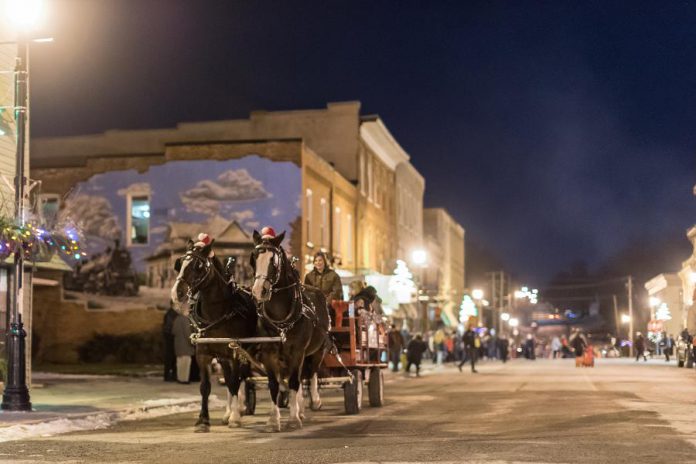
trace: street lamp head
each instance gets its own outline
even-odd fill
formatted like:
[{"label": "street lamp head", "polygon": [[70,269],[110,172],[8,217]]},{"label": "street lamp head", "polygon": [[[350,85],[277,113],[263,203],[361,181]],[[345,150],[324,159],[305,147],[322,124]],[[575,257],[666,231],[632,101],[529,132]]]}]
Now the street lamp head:
[{"label": "street lamp head", "polygon": [[511,318],[510,320],[509,318],[509,323],[510,327],[511,327],[515,328],[519,326],[519,320],[516,318]]},{"label": "street lamp head", "polygon": [[631,317],[629,315],[623,314],[621,316],[621,322],[624,324],[626,324],[630,322],[631,321]]},{"label": "street lamp head", "polygon": [[26,32],[38,26],[44,15],[44,9],[45,5],[43,0],[4,0],[5,6],[5,12],[10,22],[21,32]]},{"label": "street lamp head", "polygon": [[484,298],[484,294],[483,290],[479,289],[473,289],[472,292],[472,297],[477,300],[480,300]]},{"label": "street lamp head", "polygon": [[509,321],[511,317],[509,313],[502,313],[501,316],[500,316],[503,321]]},{"label": "street lamp head", "polygon": [[661,301],[658,297],[652,296],[650,296],[649,299],[649,303],[651,307],[656,307],[660,305]]},{"label": "street lamp head", "polygon": [[425,250],[421,249],[417,249],[412,252],[412,259],[413,263],[417,265],[421,265],[421,266],[425,264],[427,260],[427,254]]}]

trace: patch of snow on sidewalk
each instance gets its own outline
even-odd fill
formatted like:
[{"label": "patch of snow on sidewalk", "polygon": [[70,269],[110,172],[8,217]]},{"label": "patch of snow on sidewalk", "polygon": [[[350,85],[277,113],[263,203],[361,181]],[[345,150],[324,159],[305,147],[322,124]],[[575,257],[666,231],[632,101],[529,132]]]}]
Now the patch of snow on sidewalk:
[{"label": "patch of snow on sidewalk", "polygon": [[[39,437],[47,437],[72,432],[105,429],[121,421],[130,421],[155,418],[173,414],[198,411],[200,407],[200,398],[192,396],[184,398],[150,400],[144,401],[142,406],[119,412],[104,412],[81,417],[56,419],[43,422],[26,424],[18,424],[6,427],[0,428],[0,442],[4,442]],[[215,395],[211,395],[209,405],[211,409],[225,407],[226,402],[221,400]]]}]

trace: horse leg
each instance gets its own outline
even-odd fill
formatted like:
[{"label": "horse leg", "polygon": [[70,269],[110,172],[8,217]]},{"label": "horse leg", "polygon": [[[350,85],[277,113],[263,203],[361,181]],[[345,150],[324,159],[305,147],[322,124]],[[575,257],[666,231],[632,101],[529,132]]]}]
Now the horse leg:
[{"label": "horse leg", "polygon": [[288,429],[291,430],[302,428],[302,421],[300,417],[300,401],[303,401],[302,397],[300,373],[301,369],[296,368],[291,373],[289,380],[289,386],[290,390],[289,397],[289,414]]},{"label": "horse leg", "polygon": [[268,384],[272,402],[270,410],[269,418],[266,424],[266,432],[281,432],[280,415],[280,410],[277,404],[279,389],[279,385],[276,373],[268,369]]},{"label": "horse leg", "polygon": [[227,400],[226,410],[222,422],[225,425],[229,425],[230,428],[241,427],[241,419],[238,394],[241,381],[240,380],[238,362],[227,360],[223,360],[222,365],[225,381],[227,388]]},{"label": "horse leg", "polygon": [[320,410],[322,406],[319,390],[318,373],[321,363],[324,358],[325,352],[327,350],[321,350],[310,357],[310,377],[309,388],[310,406],[311,410],[316,411]]},{"label": "horse leg", "polygon": [[209,432],[210,426],[208,403],[209,397],[211,390],[211,384],[210,380],[211,376],[210,365],[211,358],[200,356],[196,358],[198,363],[201,368],[200,371],[201,379],[200,383],[201,407],[198,420],[195,425],[195,432]]}]

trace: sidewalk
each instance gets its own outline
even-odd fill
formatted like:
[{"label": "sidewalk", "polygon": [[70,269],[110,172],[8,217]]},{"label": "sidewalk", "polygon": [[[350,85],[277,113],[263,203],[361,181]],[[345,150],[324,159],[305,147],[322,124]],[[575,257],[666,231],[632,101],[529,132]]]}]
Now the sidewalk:
[{"label": "sidewalk", "polygon": [[[33,412],[16,412],[0,411],[0,442],[36,436],[46,436],[73,431],[106,428],[119,421],[140,419],[182,412],[199,410],[200,398],[198,383],[184,385],[173,382],[163,382],[160,378],[76,375],[44,373],[34,373],[32,388],[30,392]],[[226,392],[223,386],[213,385],[210,408],[224,407]]]}]

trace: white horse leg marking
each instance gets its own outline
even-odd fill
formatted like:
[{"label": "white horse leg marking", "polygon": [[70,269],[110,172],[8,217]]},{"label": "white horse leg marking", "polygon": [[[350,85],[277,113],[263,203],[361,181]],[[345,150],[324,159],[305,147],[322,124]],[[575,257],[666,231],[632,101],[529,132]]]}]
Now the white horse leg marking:
[{"label": "white horse leg marking", "polygon": [[300,385],[300,390],[299,388],[297,398],[298,404],[298,414],[301,421],[305,421],[305,407],[304,394],[303,387],[304,386]]},{"label": "white horse leg marking", "polygon": [[310,395],[311,405],[313,410],[319,410],[322,404],[319,392],[318,383],[318,374],[314,373],[311,379],[310,384]]},{"label": "white horse leg marking", "polygon": [[240,415],[244,415],[246,412],[246,381],[245,381],[240,384],[239,392],[238,390],[239,402],[239,411]]},{"label": "white horse leg marking", "polygon": [[301,428],[302,424],[301,420],[299,416],[299,409],[298,396],[300,396],[297,391],[291,389],[289,395],[289,413],[288,428],[292,429],[295,428]]},{"label": "white horse leg marking", "polygon": [[281,415],[280,414],[280,410],[278,406],[274,404],[272,404],[270,409],[270,413],[269,418],[266,425],[269,430],[275,432],[280,432],[281,429],[280,424]]},{"label": "white horse leg marking", "polygon": [[239,398],[237,395],[233,395],[231,405],[229,406],[231,410],[231,415],[229,423],[229,427],[241,427],[241,416],[239,406]]},{"label": "white horse leg marking", "polygon": [[231,394],[228,389],[227,392],[227,399],[225,412],[223,416],[222,423],[225,425],[229,424],[229,419],[231,415],[232,410],[231,409],[233,399]]}]

